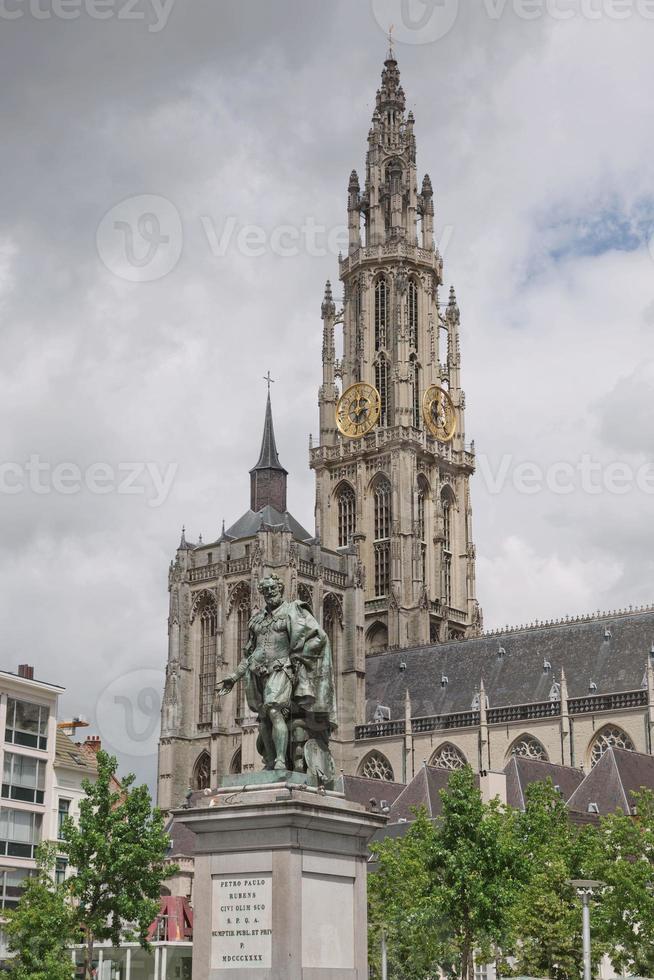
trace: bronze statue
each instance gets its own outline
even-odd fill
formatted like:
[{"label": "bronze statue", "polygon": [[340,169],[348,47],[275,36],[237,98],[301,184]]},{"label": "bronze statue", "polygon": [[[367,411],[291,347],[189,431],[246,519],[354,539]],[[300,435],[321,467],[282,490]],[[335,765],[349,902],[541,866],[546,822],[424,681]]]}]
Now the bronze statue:
[{"label": "bronze statue", "polygon": [[336,727],[336,707],[332,657],[328,637],[314,617],[308,605],[300,601],[283,601],[284,584],[275,573],[260,582],[259,587],[266,606],[252,617],[248,626],[248,637],[243,658],[234,672],[219,682],[216,688],[218,695],[225,696],[239,680],[243,679],[249,708],[259,719],[258,749],[266,770],[291,771],[308,774],[308,781],[317,785],[331,786],[335,774],[334,765],[329,749],[329,737]]}]

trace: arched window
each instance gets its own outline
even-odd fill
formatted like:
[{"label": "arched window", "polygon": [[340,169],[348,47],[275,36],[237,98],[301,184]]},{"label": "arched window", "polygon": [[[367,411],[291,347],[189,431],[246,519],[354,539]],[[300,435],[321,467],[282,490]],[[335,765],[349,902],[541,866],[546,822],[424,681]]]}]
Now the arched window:
[{"label": "arched window", "polygon": [[379,752],[373,751],[367,755],[360,765],[358,775],[372,779],[376,779],[384,781],[393,781],[394,777],[392,766],[386,757]]},{"label": "arched window", "polygon": [[352,539],[356,529],[356,499],[354,491],[352,487],[349,483],[344,483],[337,489],[338,515],[338,547],[347,547],[352,543]]},{"label": "arched window", "polygon": [[311,611],[313,608],[313,594],[311,588],[307,585],[301,582],[298,586],[298,599],[302,602],[309,606]]},{"label": "arched window", "polygon": [[216,644],[217,614],[215,605],[206,604],[200,614],[200,660],[199,683],[199,711],[198,716],[200,724],[210,723],[212,719],[212,709],[214,690],[216,682]]},{"label": "arched window", "polygon": [[343,619],[343,608],[340,599],[333,593],[328,593],[325,597],[323,604],[323,628],[329,639],[332,652],[334,652],[337,645],[337,639],[336,630],[342,629]]},{"label": "arched window", "polygon": [[386,358],[382,355],[378,359],[375,365],[375,384],[380,396],[380,413],[379,426],[387,426],[389,419],[389,364]]},{"label": "arched window", "polygon": [[409,373],[411,388],[412,410],[412,420],[414,428],[420,428],[421,420],[420,390],[419,377],[419,366],[416,358],[412,355],[410,360],[409,369]]},{"label": "arched window", "polygon": [[375,597],[387,596],[390,591],[390,546],[391,524],[391,485],[386,477],[381,476],[376,479],[373,490],[374,504],[374,537]]},{"label": "arched window", "polygon": [[375,288],[375,350],[379,351],[387,348],[388,340],[388,312],[389,306],[388,285],[386,279],[382,276],[376,281]]},{"label": "arched window", "polygon": [[446,605],[450,606],[452,603],[452,497],[449,489],[445,489],[441,496],[443,520],[443,595]]},{"label": "arched window", "polygon": [[426,478],[421,474],[418,478],[417,511],[417,529],[421,548],[422,570],[422,577],[423,583],[427,584],[427,568],[426,564],[427,548],[427,537],[426,512],[427,502],[430,492],[429,484]]},{"label": "arched window", "polygon": [[549,761],[548,753],[542,743],[536,738],[528,734],[523,734],[512,744],[507,757],[516,756],[534,760],[545,761]]},{"label": "arched window", "polygon": [[242,751],[240,747],[234,754],[231,761],[230,766],[230,774],[240,774],[242,770]]},{"label": "arched window", "polygon": [[[248,638],[248,626],[252,614],[251,607],[251,596],[250,587],[247,582],[239,582],[232,589],[230,594],[229,609],[230,620],[235,616],[235,628],[231,635],[235,644],[234,668],[236,667],[243,657]],[[238,683],[234,689],[235,703],[235,717],[240,720],[244,715],[245,697],[243,683]]]},{"label": "arched window", "polygon": [[381,652],[388,649],[388,632],[387,628],[383,623],[377,622],[372,625],[369,629],[366,636],[366,654]]},{"label": "arched window", "polygon": [[455,746],[450,743],[443,743],[436,751],[432,757],[430,765],[440,768],[452,770],[460,769],[467,765],[467,760],[461,751]]},{"label": "arched window", "polygon": [[606,725],[595,736],[591,744],[590,755],[590,761],[591,767],[595,766],[602,756],[609,748],[614,747],[622,748],[631,751],[635,751],[634,743],[626,732],[617,726],[611,725]]},{"label": "arched window", "polygon": [[410,346],[414,351],[418,352],[418,289],[416,281],[410,278],[408,286],[408,322],[409,340]]},{"label": "arched window", "polygon": [[192,788],[196,790],[202,790],[210,788],[211,776],[211,764],[209,752],[205,751],[199,757],[196,762],[193,771]]}]

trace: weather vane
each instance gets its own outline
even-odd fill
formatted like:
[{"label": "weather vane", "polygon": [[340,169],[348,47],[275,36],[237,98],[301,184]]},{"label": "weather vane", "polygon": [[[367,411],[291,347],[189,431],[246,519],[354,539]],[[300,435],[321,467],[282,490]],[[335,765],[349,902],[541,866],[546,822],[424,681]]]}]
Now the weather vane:
[{"label": "weather vane", "polygon": [[388,36],[389,48],[392,53],[393,50],[393,39],[394,23],[389,26]]},{"label": "weather vane", "polygon": [[270,391],[270,387],[272,383],[275,383],[275,379],[272,378],[269,370],[268,369],[267,375],[263,377],[263,380],[267,382],[268,390],[269,393]]}]

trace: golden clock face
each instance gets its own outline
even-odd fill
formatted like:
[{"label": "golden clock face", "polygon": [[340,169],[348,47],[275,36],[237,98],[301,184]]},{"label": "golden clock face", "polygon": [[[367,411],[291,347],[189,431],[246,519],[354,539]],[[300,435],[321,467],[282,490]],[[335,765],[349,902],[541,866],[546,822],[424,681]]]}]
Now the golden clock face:
[{"label": "golden clock face", "polygon": [[430,433],[441,442],[448,442],[452,440],[456,431],[456,415],[453,403],[447,391],[436,385],[432,385],[426,390],[423,400],[423,415],[425,424]]},{"label": "golden clock face", "polygon": [[375,387],[363,382],[357,382],[345,390],[339,399],[336,408],[336,424],[341,434],[348,438],[356,439],[364,436],[376,425],[379,419],[381,410],[381,401],[379,393]]}]

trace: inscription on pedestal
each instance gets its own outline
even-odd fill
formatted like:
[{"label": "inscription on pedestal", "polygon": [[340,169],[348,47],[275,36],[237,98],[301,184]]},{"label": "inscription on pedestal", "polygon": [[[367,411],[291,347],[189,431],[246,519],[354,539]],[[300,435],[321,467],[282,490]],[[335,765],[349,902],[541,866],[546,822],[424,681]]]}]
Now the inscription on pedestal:
[{"label": "inscription on pedestal", "polygon": [[231,875],[221,875],[213,877],[212,936],[212,969],[271,968],[272,948],[272,879],[270,874],[263,873],[256,875],[235,876]]}]

